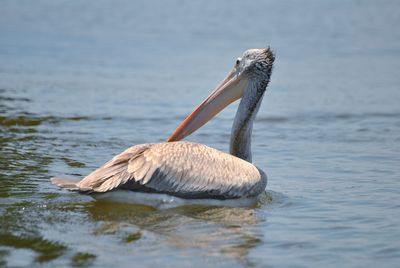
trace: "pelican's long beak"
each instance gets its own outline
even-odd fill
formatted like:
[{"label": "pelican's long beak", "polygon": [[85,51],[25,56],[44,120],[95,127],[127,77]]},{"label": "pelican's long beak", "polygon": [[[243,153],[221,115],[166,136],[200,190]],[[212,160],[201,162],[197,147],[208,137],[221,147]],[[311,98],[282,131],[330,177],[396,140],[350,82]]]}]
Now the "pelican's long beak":
[{"label": "pelican's long beak", "polygon": [[184,121],[167,141],[169,142],[182,140],[183,139],[204,125],[223,109],[233,102],[242,97],[244,90],[248,83],[246,78],[236,74],[235,70],[233,70],[216,88],[188,117]]}]

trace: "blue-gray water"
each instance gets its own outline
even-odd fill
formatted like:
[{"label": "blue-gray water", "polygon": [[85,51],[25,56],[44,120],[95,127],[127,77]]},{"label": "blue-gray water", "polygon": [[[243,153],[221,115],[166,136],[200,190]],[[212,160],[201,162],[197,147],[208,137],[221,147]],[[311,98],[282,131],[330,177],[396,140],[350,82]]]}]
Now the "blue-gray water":
[{"label": "blue-gray water", "polygon": [[[396,267],[400,261],[400,30],[400,1],[89,1],[1,1],[0,7],[0,266],[87,266],[110,267],[157,266],[177,267],[185,266],[334,267]],[[94,201],[88,197],[60,190],[49,183],[49,177],[56,175],[83,176],[129,146],[140,143],[164,141],[187,115],[229,71],[237,57],[247,48],[270,46],[276,51],[275,69],[255,126],[253,141],[253,161],[269,175],[268,194],[256,208],[183,207],[158,211],[147,207]],[[234,104],[189,139],[226,151],[235,108]]]}]

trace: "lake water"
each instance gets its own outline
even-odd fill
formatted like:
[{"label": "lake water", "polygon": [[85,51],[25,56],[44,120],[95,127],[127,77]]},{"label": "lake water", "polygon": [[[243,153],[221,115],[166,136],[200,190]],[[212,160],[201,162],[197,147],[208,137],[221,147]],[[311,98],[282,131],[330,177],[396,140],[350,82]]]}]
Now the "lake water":
[{"label": "lake water", "polygon": [[[0,11],[0,266],[41,266],[54,267],[77,266],[118,267],[146,266],[151,267],[215,266],[226,267],[398,267],[400,260],[400,15],[400,1],[79,1],[3,1]],[[84,176],[124,149],[135,144],[164,141],[193,109],[227,73],[244,49],[268,46],[276,50],[276,60],[271,82],[256,121],[253,136],[253,159],[269,176],[267,192],[255,208],[234,208],[194,206],[162,210],[136,205],[94,201],[89,197],[61,190],[50,183],[49,178],[55,175]],[[231,106],[212,121],[187,139],[227,151],[230,132],[236,105]]]}]

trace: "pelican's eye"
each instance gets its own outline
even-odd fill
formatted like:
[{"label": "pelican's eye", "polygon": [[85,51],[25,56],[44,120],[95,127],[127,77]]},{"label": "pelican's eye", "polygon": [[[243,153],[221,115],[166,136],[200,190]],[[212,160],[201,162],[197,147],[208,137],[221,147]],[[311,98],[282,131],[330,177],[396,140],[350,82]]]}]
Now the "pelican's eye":
[{"label": "pelican's eye", "polygon": [[237,58],[236,62],[236,66],[238,66],[240,64],[241,60],[241,58]]}]

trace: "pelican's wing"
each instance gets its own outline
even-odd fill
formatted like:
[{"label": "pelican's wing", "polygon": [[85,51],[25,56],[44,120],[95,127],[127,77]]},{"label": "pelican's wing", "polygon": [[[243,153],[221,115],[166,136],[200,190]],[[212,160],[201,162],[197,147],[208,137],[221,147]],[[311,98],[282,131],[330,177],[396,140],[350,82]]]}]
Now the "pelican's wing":
[{"label": "pelican's wing", "polygon": [[76,188],[70,186],[65,188],[82,191],[97,192],[106,192],[113,189],[130,185],[139,190],[142,189],[184,197],[211,197],[230,198],[259,195],[266,187],[266,176],[253,165],[243,160],[204,145],[188,142],[173,142],[171,143],[147,144],[134,146],[121,153],[76,184]]}]

